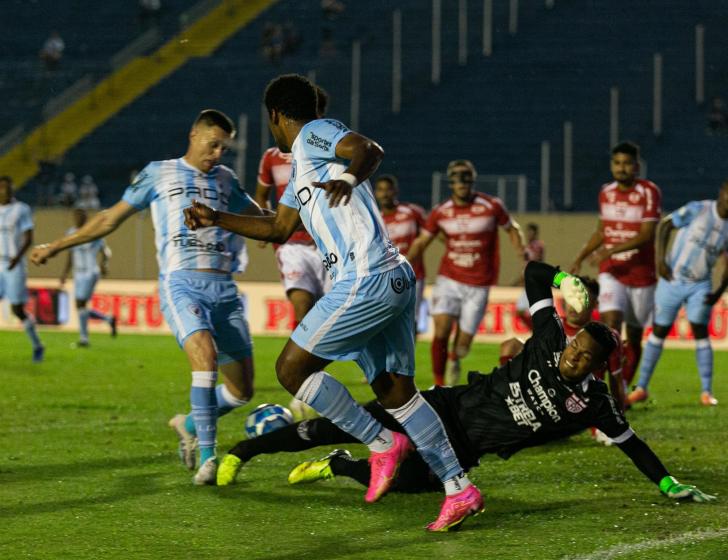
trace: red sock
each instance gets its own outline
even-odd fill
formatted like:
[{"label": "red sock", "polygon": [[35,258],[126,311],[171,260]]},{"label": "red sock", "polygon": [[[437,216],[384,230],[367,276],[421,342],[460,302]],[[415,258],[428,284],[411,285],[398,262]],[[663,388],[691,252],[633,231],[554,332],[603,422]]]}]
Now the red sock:
[{"label": "red sock", "polygon": [[448,339],[433,338],[431,345],[431,355],[434,380],[435,385],[440,386],[444,384],[444,376],[448,355]]},{"label": "red sock", "polygon": [[509,355],[501,355],[499,359],[499,363],[502,367],[504,365],[514,357],[515,356]]},{"label": "red sock", "polygon": [[626,341],[624,344],[624,352],[625,360],[622,373],[625,384],[629,386],[633,379],[637,369],[641,355],[641,343],[636,344]]}]

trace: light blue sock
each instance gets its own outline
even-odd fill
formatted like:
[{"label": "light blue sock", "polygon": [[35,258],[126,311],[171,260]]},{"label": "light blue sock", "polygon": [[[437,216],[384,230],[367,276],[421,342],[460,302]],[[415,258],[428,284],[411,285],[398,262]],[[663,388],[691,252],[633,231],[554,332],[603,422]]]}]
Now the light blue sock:
[{"label": "light blue sock", "polygon": [[192,371],[192,384],[190,393],[191,413],[193,418],[200,451],[200,462],[201,466],[209,458],[215,455],[216,438],[217,404],[215,390],[217,371]]},{"label": "light blue sock", "polygon": [[701,382],[702,392],[712,392],[713,362],[713,351],[709,338],[695,339],[696,349],[696,359]]},{"label": "light blue sock", "polygon": [[650,333],[646,344],[643,350],[641,359],[639,380],[637,386],[646,390],[662,352],[664,343],[664,340],[654,335],[654,333]]},{"label": "light blue sock", "polygon": [[80,308],[82,309],[78,309],[79,325],[79,336],[81,341],[86,342],[88,341],[88,330],[89,310],[85,308]]},{"label": "light blue sock", "polygon": [[418,391],[406,404],[399,408],[387,410],[402,426],[416,446],[419,453],[441,481],[445,482],[461,474],[463,470],[451,445],[441,420],[434,410]]},{"label": "light blue sock", "polygon": [[[215,390],[217,402],[217,417],[218,419],[236,408],[241,407],[248,403],[248,401],[243,399],[238,399],[231,394],[224,384],[219,384]],[[186,417],[185,422],[185,428],[191,435],[196,435],[196,430],[193,416],[190,412]]]},{"label": "light blue sock", "polygon": [[92,318],[105,321],[105,322],[110,323],[112,319],[111,315],[106,315],[96,310],[90,308],[89,312],[89,316]]},{"label": "light blue sock", "polygon": [[35,326],[35,321],[31,316],[27,315],[25,320],[23,321],[23,325],[26,333],[31,342],[34,349],[41,347],[43,346],[37,334]]},{"label": "light blue sock", "polygon": [[296,394],[295,397],[309,405],[322,416],[328,418],[338,427],[365,444],[370,444],[382,430],[382,425],[354,400],[344,385],[321,370],[309,376],[303,383]]}]

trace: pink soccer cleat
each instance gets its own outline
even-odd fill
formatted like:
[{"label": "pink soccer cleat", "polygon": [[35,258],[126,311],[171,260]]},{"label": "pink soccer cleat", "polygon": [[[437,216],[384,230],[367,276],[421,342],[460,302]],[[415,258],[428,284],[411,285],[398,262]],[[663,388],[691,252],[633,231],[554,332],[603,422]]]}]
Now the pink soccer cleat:
[{"label": "pink soccer cleat", "polygon": [[427,531],[434,532],[444,532],[458,529],[464,520],[471,515],[478,515],[484,511],[484,503],[481,492],[472,484],[459,493],[446,497],[444,501],[439,515],[437,519],[426,527]]},{"label": "pink soccer cleat", "polygon": [[385,494],[390,488],[396,476],[400,464],[412,449],[409,439],[404,435],[397,432],[393,432],[393,445],[389,450],[379,453],[372,452],[369,459],[370,467],[370,483],[364,500],[369,503],[375,502]]}]

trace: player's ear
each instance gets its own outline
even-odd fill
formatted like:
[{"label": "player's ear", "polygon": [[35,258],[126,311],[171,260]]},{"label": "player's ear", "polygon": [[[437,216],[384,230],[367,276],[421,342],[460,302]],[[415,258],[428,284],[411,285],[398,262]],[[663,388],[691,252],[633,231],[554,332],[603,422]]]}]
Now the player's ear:
[{"label": "player's ear", "polygon": [[277,125],[279,124],[280,116],[279,112],[274,109],[273,108],[270,112],[270,120],[272,124]]}]

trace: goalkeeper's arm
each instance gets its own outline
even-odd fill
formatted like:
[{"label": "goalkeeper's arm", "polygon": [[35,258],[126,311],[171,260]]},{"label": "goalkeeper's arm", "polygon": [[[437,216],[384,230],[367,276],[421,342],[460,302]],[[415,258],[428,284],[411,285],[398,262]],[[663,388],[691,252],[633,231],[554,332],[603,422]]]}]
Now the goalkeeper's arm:
[{"label": "goalkeeper's arm", "polygon": [[529,303],[530,314],[535,318],[536,313],[543,309],[549,309],[553,307],[552,287],[560,288],[566,302],[579,311],[588,305],[588,294],[581,280],[577,277],[561,271],[557,268],[542,262],[531,261],[527,264],[524,275],[526,291]]},{"label": "goalkeeper's arm", "polygon": [[640,471],[659,487],[660,491],[666,496],[675,499],[685,499],[700,502],[713,501],[715,497],[704,493],[694,486],[682,484],[670,475],[660,460],[645,442],[634,434],[625,441],[617,444],[620,449],[630,458]]}]

